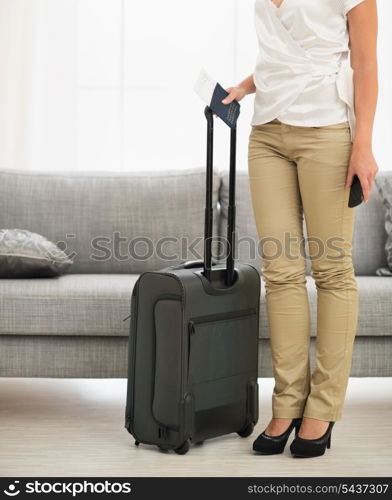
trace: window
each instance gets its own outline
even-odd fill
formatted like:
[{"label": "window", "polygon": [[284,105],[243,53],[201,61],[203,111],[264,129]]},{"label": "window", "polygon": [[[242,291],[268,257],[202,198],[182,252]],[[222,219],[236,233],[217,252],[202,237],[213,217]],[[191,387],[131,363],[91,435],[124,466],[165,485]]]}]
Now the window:
[{"label": "window", "polygon": [[[243,15],[238,16],[239,1],[233,0],[199,0],[196,4],[177,0],[138,2],[131,0],[77,0],[77,169],[82,170],[88,168],[123,170],[133,169],[182,168],[205,164],[205,127],[202,102],[192,89],[202,65],[224,85],[229,86],[237,81],[238,33],[238,26]],[[228,156],[228,129],[222,124],[217,124],[216,163],[224,163]],[[245,72],[251,73],[257,49],[255,39],[247,39],[249,52],[254,53]],[[253,14],[253,2],[241,2],[241,9]],[[248,32],[253,26],[251,18]],[[246,124],[244,128],[248,132],[250,127]]]}]

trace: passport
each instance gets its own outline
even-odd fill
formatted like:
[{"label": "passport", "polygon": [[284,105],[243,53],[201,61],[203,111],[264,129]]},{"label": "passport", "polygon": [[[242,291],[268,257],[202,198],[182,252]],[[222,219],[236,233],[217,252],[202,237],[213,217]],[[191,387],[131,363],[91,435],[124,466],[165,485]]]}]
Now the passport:
[{"label": "passport", "polygon": [[222,100],[229,94],[219,83],[212,79],[204,69],[202,69],[195,84],[194,90],[219,118],[231,128],[235,128],[240,112],[240,105],[236,100],[227,105],[223,104]]}]

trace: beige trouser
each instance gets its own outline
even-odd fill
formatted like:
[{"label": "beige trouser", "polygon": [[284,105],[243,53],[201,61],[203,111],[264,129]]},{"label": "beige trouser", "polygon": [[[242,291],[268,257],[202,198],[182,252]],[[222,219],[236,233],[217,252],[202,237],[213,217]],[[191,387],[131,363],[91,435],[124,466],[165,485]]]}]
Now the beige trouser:
[{"label": "beige trouser", "polygon": [[[249,177],[254,214],[260,242],[259,247],[263,260],[261,272],[266,288],[266,299],[275,383],[272,400],[272,409],[274,418],[308,417],[328,421],[340,420],[350,372],[358,312],[358,292],[352,262],[351,247],[356,209],[348,207],[349,189],[344,188],[352,146],[348,122],[328,126],[316,127],[291,126],[274,120],[266,124],[252,127],[249,142]],[[305,217],[312,271],[317,289],[317,321],[316,364],[314,372],[310,373],[309,355],[310,337],[310,311],[306,286],[303,223],[303,213]]]}]

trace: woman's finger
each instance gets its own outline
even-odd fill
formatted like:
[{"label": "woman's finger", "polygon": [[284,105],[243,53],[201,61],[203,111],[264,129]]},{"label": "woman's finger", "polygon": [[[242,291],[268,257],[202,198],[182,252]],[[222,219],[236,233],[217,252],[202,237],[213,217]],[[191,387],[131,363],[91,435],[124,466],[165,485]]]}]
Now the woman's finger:
[{"label": "woman's finger", "polygon": [[231,90],[228,96],[224,99],[222,101],[223,104],[229,104],[235,100],[237,95],[235,91],[233,90]]}]

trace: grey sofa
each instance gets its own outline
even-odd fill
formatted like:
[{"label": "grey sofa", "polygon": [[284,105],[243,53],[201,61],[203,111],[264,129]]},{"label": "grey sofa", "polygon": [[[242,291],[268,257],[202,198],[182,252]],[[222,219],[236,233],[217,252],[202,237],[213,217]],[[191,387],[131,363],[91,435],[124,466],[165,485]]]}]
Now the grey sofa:
[{"label": "grey sofa", "polygon": [[[0,170],[0,228],[20,228],[37,232],[58,243],[75,259],[67,275],[52,279],[0,280],[0,377],[125,377],[127,373],[127,340],[129,328],[130,298],[133,286],[140,272],[159,269],[183,260],[202,258],[204,211],[205,172],[202,167],[183,171],[128,173],[50,173]],[[351,374],[355,376],[392,376],[392,278],[375,276],[376,268],[386,266],[384,212],[377,190],[373,189],[369,204],[358,207],[354,240],[354,261],[360,293],[360,315]],[[261,267],[260,256],[252,255],[250,241],[257,245],[258,240],[252,212],[247,173],[240,170],[237,175],[237,205],[238,259]],[[214,173],[215,236],[226,234],[228,187],[228,173],[223,171]],[[260,334],[259,376],[272,376],[264,287],[262,282]],[[316,291],[313,280],[309,275],[307,282],[312,311],[312,365],[314,361]],[[392,175],[391,171],[381,175]]]}]

